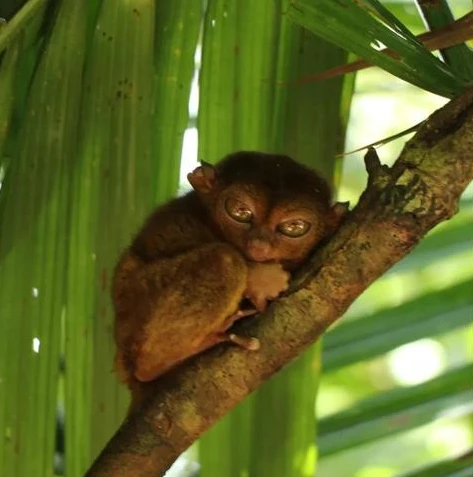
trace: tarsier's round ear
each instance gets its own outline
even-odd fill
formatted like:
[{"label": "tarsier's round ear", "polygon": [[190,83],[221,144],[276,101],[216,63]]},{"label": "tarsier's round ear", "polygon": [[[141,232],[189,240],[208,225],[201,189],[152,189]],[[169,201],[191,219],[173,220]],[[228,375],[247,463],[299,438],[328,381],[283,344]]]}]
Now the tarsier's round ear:
[{"label": "tarsier's round ear", "polygon": [[216,175],[214,166],[201,160],[201,165],[195,169],[190,173],[187,176],[189,182],[194,189],[195,190],[201,193],[209,193],[214,189],[216,180]]}]

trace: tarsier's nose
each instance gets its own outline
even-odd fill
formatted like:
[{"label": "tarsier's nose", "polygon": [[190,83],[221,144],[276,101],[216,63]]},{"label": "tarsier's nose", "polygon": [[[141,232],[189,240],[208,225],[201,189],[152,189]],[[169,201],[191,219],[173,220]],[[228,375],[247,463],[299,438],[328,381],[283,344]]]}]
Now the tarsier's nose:
[{"label": "tarsier's nose", "polygon": [[248,241],[246,252],[248,258],[253,261],[258,262],[263,262],[268,261],[273,259],[273,250],[271,245],[268,241],[260,239],[252,239]]}]

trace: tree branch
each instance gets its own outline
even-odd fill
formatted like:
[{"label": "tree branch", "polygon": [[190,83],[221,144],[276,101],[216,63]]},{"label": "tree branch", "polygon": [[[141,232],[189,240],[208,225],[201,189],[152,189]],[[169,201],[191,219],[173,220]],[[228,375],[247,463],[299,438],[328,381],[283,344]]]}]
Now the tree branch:
[{"label": "tree branch", "polygon": [[392,168],[381,165],[374,150],[370,149],[365,158],[368,175],[368,185],[358,204],[344,224],[328,244],[314,256],[307,268],[295,281],[291,294],[278,300],[262,315],[239,325],[239,332],[257,336],[262,343],[259,352],[249,352],[230,345],[221,345],[192,360],[170,375],[151,384],[155,392],[147,406],[125,421],[88,472],[88,477],[142,477],[162,475],[183,451],[246,396],[316,341],[329,325],[342,316],[351,303],[377,278],[408,253],[431,228],[455,214],[459,197],[473,177],[473,89],[470,89],[431,116],[408,143]]}]

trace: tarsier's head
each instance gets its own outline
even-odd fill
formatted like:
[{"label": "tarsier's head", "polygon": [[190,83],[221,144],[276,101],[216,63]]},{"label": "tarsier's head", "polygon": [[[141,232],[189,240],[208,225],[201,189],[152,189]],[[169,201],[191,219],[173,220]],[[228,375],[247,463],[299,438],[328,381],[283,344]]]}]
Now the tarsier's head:
[{"label": "tarsier's head", "polygon": [[315,245],[338,227],[342,213],[339,208],[331,206],[331,191],[325,180],[311,169],[296,162],[287,156],[250,152],[239,152],[228,156],[215,166],[204,163],[187,176],[189,181],[209,211],[213,224],[226,240],[236,246],[250,261],[261,262],[279,262],[288,270],[294,269],[305,260]]}]

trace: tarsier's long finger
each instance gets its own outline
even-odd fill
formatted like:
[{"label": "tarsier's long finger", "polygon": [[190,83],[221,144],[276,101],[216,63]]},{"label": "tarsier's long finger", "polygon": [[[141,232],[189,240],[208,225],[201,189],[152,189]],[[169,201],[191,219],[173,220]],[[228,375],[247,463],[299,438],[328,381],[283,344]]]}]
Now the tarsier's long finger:
[{"label": "tarsier's long finger", "polygon": [[264,311],[266,311],[265,310],[267,306],[267,301],[265,297],[258,297],[255,301],[254,306],[255,304],[255,307],[260,313]]},{"label": "tarsier's long finger", "polygon": [[237,321],[242,318],[258,313],[258,310],[255,308],[249,308],[251,309],[247,309],[239,310],[225,320],[224,329],[228,329],[230,327]]},{"label": "tarsier's long finger", "polygon": [[263,296],[246,296],[251,302],[259,313],[263,312],[266,309],[267,301],[265,297]]},{"label": "tarsier's long finger", "polygon": [[232,333],[228,335],[228,339],[232,342],[243,348],[251,351],[255,351],[259,349],[260,347],[260,341],[256,338],[254,337],[250,337],[240,336]]},{"label": "tarsier's long finger", "polygon": [[238,310],[236,314],[234,315],[237,315],[238,319],[241,318],[253,315],[258,313],[258,310],[255,308],[250,308],[248,309]]}]

